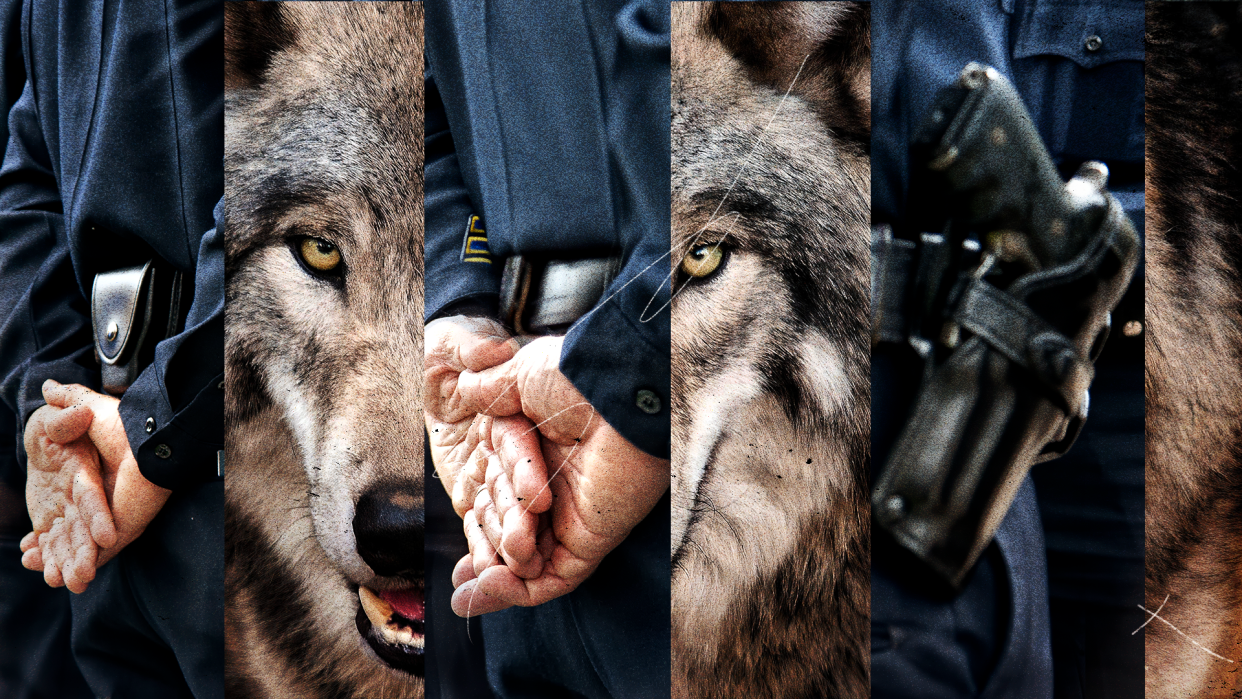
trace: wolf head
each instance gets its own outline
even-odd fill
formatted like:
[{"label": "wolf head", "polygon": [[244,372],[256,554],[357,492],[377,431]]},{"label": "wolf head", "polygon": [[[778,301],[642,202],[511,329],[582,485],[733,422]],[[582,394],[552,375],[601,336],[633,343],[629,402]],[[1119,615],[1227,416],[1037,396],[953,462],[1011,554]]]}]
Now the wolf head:
[{"label": "wolf head", "polygon": [[868,327],[869,301],[869,6],[844,3],[673,3],[672,71],[672,238],[676,296],[673,303],[673,667],[676,696],[866,696],[868,691],[869,515],[867,504],[870,411]]},{"label": "wolf head", "polygon": [[422,8],[420,3],[227,3],[226,18],[226,362],[228,441],[227,515],[230,681],[240,692],[258,689],[301,696],[422,696],[423,607],[422,324],[423,298],[423,95]]}]

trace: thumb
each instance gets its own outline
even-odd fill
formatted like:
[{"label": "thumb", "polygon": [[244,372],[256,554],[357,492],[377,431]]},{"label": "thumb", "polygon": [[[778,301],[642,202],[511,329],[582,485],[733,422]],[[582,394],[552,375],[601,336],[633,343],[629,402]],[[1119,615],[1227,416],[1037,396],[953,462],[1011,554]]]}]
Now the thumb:
[{"label": "thumb", "polygon": [[92,398],[98,394],[79,384],[61,384],[49,378],[42,385],[42,393],[45,401],[50,405],[60,408],[68,408],[74,405],[89,403]]},{"label": "thumb", "polygon": [[480,371],[466,371],[459,374],[456,390],[461,402],[459,407],[464,410],[494,417],[503,417],[521,413],[522,409],[521,397],[518,388],[518,357],[497,366]]}]

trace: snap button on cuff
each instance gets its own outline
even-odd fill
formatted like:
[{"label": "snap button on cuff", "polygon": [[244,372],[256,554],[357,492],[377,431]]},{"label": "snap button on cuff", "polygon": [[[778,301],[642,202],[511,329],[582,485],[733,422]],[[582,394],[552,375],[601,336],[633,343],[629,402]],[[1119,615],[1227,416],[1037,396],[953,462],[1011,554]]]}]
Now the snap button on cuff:
[{"label": "snap button on cuff", "polygon": [[172,451],[168,445],[164,444],[158,444],[155,449],[155,455],[162,459],[166,459],[170,458]]},{"label": "snap button on cuff", "polygon": [[652,391],[645,389],[641,389],[636,394],[636,404],[639,409],[648,414],[655,414],[661,411],[661,402],[659,397]]},{"label": "snap button on cuff", "polygon": [[1085,50],[1089,52],[1097,52],[1102,46],[1102,39],[1097,35],[1092,35],[1086,38],[1084,45]]},{"label": "snap button on cuff", "polygon": [[153,417],[148,417],[145,422],[145,430],[147,434],[153,433],[156,427],[156,423]]}]

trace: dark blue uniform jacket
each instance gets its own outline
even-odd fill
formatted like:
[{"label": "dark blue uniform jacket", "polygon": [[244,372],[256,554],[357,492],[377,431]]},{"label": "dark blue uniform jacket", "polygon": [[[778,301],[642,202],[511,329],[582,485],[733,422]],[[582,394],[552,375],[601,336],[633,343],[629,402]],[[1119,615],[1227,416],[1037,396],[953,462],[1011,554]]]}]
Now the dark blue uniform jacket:
[{"label": "dark blue uniform jacket", "polygon": [[[99,369],[93,356],[88,299],[94,275],[159,257],[194,278],[193,302],[184,332],[159,345],[155,359],[123,397],[120,408],[130,445],[146,478],[169,489],[209,479],[216,474],[215,453],[222,446],[223,302],[223,254],[217,217],[212,214],[222,196],[223,121],[222,8],[215,0],[189,0],[157,6],[128,2],[62,2],[26,2],[20,23],[29,80],[9,119],[11,134],[0,175],[0,214],[6,248],[54,238],[55,247],[40,266],[27,295],[14,310],[0,344],[0,367],[4,367],[3,397],[24,423],[43,402],[40,389],[45,378],[100,389]],[[25,345],[35,348],[34,356],[19,357]],[[148,418],[155,420],[152,434],[144,428]]]},{"label": "dark blue uniform jacket", "polygon": [[[426,122],[426,312],[429,319],[465,299],[495,307],[503,258],[518,253],[551,252],[567,257],[621,253],[624,266],[602,302],[569,330],[559,367],[607,421],[636,446],[655,456],[669,457],[669,232],[670,228],[669,5],[663,0],[605,0],[547,3],[528,0],[447,0],[426,5],[426,52],[429,63]],[[501,696],[598,696],[639,697],[667,695],[669,671],[669,502],[667,496],[577,591],[538,607],[510,609],[483,617],[489,682]],[[461,261],[468,223],[473,214],[482,217],[494,263]],[[636,407],[637,390],[655,391],[662,408],[652,415]]]},{"label": "dark blue uniform jacket", "polygon": [[[456,0],[427,4],[426,51],[430,65],[426,122],[426,312],[429,319],[459,300],[475,298],[495,306],[503,258],[519,253],[551,252],[566,257],[621,253],[624,265],[601,304],[570,328],[559,367],[608,422],[644,452],[669,458],[669,230],[670,226],[669,65],[668,3],[626,0],[552,4],[514,0]],[[471,214],[481,216],[494,262],[462,262],[461,253]],[[652,415],[636,406],[636,393],[643,388],[657,393],[663,408]]]}]

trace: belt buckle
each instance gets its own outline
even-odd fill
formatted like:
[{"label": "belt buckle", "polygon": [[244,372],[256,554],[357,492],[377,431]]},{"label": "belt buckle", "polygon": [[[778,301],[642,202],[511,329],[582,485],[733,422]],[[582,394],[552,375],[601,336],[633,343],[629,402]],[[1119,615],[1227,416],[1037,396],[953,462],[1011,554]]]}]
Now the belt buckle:
[{"label": "belt buckle", "polygon": [[519,254],[506,259],[502,273],[499,309],[502,322],[517,336],[564,335],[573,323],[588,313],[596,306],[619,271],[621,257],[605,256],[565,259]]}]

